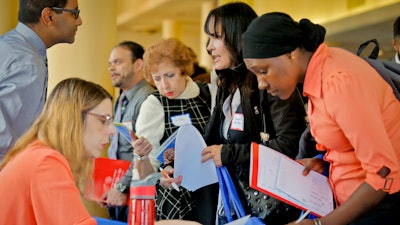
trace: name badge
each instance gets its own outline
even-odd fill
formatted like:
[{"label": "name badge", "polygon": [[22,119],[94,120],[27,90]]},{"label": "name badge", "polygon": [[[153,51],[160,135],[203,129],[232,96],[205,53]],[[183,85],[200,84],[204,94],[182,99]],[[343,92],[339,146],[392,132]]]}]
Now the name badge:
[{"label": "name badge", "polygon": [[234,130],[243,131],[244,129],[244,115],[241,113],[235,113],[233,116],[233,118],[231,124],[231,129]]},{"label": "name badge", "polygon": [[192,123],[189,113],[188,113],[181,115],[171,116],[171,120],[173,125],[178,126],[180,126],[188,124],[192,124]]}]

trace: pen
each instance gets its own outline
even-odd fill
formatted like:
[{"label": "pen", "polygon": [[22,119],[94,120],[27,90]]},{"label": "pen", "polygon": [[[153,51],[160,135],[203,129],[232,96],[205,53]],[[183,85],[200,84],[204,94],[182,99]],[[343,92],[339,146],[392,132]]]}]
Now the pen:
[{"label": "pen", "polygon": [[310,212],[311,212],[309,208],[308,210],[299,217],[297,221],[296,219],[296,223],[295,221],[296,224],[300,222],[307,217]]},{"label": "pen", "polygon": [[[170,177],[166,171],[162,168],[159,168],[161,172],[165,178],[170,178]],[[174,189],[179,192],[180,191],[178,185],[174,182],[171,183],[171,184]]]}]

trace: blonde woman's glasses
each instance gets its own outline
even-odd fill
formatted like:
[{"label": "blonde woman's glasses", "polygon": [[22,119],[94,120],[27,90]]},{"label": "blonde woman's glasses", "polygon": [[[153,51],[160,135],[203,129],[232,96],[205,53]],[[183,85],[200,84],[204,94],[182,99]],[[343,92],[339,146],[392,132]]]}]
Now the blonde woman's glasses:
[{"label": "blonde woman's glasses", "polygon": [[109,125],[112,124],[113,120],[113,117],[108,115],[104,115],[91,112],[87,112],[85,113],[96,117],[105,125]]}]

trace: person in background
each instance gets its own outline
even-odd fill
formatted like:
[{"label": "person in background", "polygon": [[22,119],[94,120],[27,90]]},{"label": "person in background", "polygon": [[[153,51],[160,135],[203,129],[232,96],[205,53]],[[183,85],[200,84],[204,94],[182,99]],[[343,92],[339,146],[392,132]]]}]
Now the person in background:
[{"label": "person in background", "polygon": [[19,0],[18,24],[14,29],[0,36],[0,99],[4,99],[0,103],[0,163],[8,150],[15,142],[32,124],[41,111],[46,100],[48,77],[47,60],[46,49],[58,43],[73,43],[77,29],[82,24],[77,0]]},{"label": "person in background", "polygon": [[[143,102],[154,89],[143,77],[143,56],[144,50],[142,46],[132,41],[123,41],[114,47],[109,58],[109,70],[113,86],[121,89],[122,93],[115,102],[114,107],[115,118],[114,122],[123,123],[132,129],[134,128],[139,112],[141,106]],[[127,222],[129,209],[125,204],[127,200],[132,174],[133,163],[130,169],[125,173],[123,178],[115,184],[114,188],[110,189],[103,197],[106,202],[111,219],[119,221]],[[127,140],[118,133],[112,137],[108,152],[108,158],[120,159],[132,162],[134,154],[139,154]]]},{"label": "person in background", "polygon": [[[308,112],[311,133],[317,141],[317,150],[326,151],[323,159],[330,163],[329,180],[338,206],[324,217],[313,220],[306,219],[298,223],[294,222],[289,224],[316,225],[365,225],[398,224],[400,217],[398,210],[400,206],[400,119],[400,103],[396,98],[391,88],[374,69],[365,60],[354,54],[342,49],[329,47],[324,42],[325,28],[306,19],[296,22],[286,13],[274,12],[265,14],[253,21],[243,36],[243,56],[247,67],[257,75],[259,87],[282,99],[286,99],[293,93],[298,82],[304,83],[303,92],[309,99]],[[310,169],[321,172],[323,168],[322,159],[310,158],[299,160],[305,167],[302,175],[307,175]]]},{"label": "person in background", "polygon": [[400,15],[395,21],[393,25],[393,32],[392,45],[395,51],[395,54],[393,58],[392,57],[392,61],[398,64],[400,64]]},{"label": "person in background", "polygon": [[109,136],[116,132],[112,122],[112,108],[111,97],[108,92],[99,85],[77,78],[69,78],[58,83],[47,100],[43,110],[34,123],[18,140],[15,145],[5,156],[0,166],[0,197],[7,200],[2,202],[2,209],[0,213],[0,224],[53,224],[64,225],[79,224],[96,224],[95,220],[90,216],[82,202],[81,197],[88,182],[93,165],[93,159],[99,157],[109,141]]},{"label": "person in background", "polygon": [[194,81],[199,81],[209,83],[211,82],[210,78],[210,74],[207,70],[207,69],[199,65],[198,59],[196,54],[193,50],[192,48],[188,47],[188,48],[193,59],[194,67],[194,71],[191,77]]},{"label": "person in background", "polygon": [[[145,137],[152,144],[153,149],[150,155],[150,159],[160,164],[156,159],[160,145],[181,126],[189,123],[196,127],[202,134],[210,115],[211,100],[208,84],[201,82],[193,82],[190,76],[193,72],[193,60],[187,47],[180,41],[173,38],[160,40],[148,47],[144,55],[144,69],[146,79],[154,83],[158,90],[151,94],[142,104],[136,125],[136,129],[137,135]],[[215,214],[217,202],[218,188],[218,184],[210,185],[191,192],[180,186],[180,192],[172,188],[172,181],[179,185],[183,179],[181,176],[176,179],[172,178],[162,178],[157,186],[156,206],[157,210],[157,220],[174,219],[180,219],[196,221],[202,224],[213,224],[215,220]],[[153,165],[147,160],[138,160],[135,164],[135,168],[139,171],[139,175],[141,179],[145,178],[149,173],[158,172],[158,168]],[[164,162],[161,166],[173,178],[174,158],[174,153],[170,158]]]},{"label": "person in background", "polygon": [[[203,161],[212,159],[219,166],[226,166],[232,178],[247,213],[257,213],[250,208],[247,200],[255,197],[252,190],[250,194],[243,191],[249,189],[250,147],[251,142],[262,143],[292,158],[297,155],[299,144],[299,139],[305,127],[305,111],[299,93],[293,93],[288,100],[281,100],[264,91],[258,91],[256,76],[245,67],[242,56],[241,34],[245,32],[250,22],[258,16],[249,5],[241,2],[235,2],[223,5],[210,11],[205,22],[204,29],[210,40],[207,49],[214,61],[213,69],[215,69],[219,80],[216,103],[204,135],[208,147],[203,150]],[[257,215],[261,217],[266,224],[283,224],[292,220],[300,215],[300,210],[282,203],[276,211],[268,211],[267,205],[261,205]],[[218,210],[220,224],[226,223],[225,213],[222,207]]]}]

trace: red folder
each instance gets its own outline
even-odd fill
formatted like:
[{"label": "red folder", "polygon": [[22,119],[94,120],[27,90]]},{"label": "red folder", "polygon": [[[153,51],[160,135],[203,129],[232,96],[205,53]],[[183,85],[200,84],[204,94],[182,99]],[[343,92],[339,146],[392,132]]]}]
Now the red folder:
[{"label": "red folder", "polygon": [[[111,159],[107,158],[96,158],[95,161],[93,177],[93,185],[89,185],[86,192],[85,197],[86,199],[95,201],[102,202],[101,198],[104,193],[114,187],[114,184],[118,182],[129,168],[131,162],[122,160]],[[129,196],[127,199],[127,206],[129,202]]]}]

